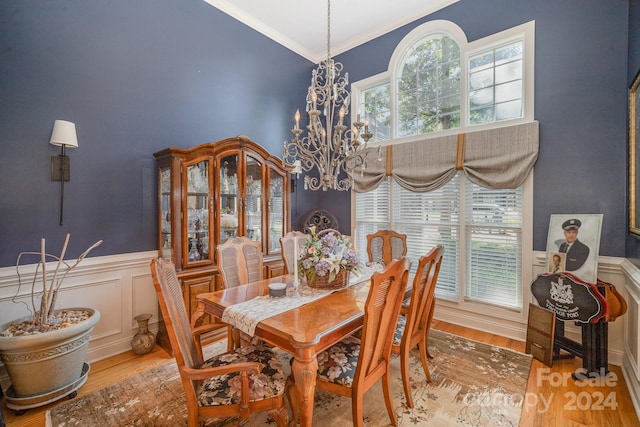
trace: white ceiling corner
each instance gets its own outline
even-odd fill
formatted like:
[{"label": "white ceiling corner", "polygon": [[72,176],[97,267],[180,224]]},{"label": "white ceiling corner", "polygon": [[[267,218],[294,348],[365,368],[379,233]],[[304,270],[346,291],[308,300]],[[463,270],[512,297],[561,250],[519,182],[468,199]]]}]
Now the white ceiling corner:
[{"label": "white ceiling corner", "polygon": [[[289,49],[315,63],[319,62],[326,57],[327,43],[327,2],[315,0],[203,0],[208,3]],[[460,0],[352,0],[333,0],[331,4],[331,55],[334,56],[396,29],[419,18],[426,16]]]}]

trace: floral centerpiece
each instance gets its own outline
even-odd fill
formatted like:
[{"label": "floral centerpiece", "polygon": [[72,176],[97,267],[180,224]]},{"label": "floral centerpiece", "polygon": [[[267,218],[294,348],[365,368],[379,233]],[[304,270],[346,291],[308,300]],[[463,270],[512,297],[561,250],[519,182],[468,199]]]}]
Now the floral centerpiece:
[{"label": "floral centerpiece", "polygon": [[348,284],[349,272],[354,271],[359,271],[361,267],[357,254],[350,241],[342,236],[338,231],[331,229],[322,230],[316,234],[315,226],[310,228],[310,236],[306,238],[305,244],[298,258],[298,269],[303,272],[309,286],[320,288],[339,288],[344,287]]}]

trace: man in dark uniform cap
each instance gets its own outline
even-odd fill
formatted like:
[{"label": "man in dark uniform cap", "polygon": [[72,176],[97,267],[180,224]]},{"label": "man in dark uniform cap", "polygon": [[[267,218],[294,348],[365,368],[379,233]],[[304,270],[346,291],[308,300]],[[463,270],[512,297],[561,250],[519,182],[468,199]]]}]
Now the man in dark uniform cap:
[{"label": "man in dark uniform cap", "polygon": [[566,241],[561,244],[559,248],[559,252],[567,253],[565,271],[574,271],[580,268],[586,261],[589,255],[589,247],[577,239],[578,231],[581,225],[581,221],[577,219],[569,219],[562,224]]}]

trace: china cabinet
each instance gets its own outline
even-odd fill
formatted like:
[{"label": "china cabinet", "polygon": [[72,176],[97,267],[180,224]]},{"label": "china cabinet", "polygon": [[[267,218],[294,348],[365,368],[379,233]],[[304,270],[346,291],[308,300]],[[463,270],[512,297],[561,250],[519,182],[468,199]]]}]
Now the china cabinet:
[{"label": "china cabinet", "polygon": [[188,149],[170,148],[155,153],[158,181],[158,240],[159,256],[174,263],[183,288],[183,295],[189,313],[195,312],[195,298],[197,294],[219,289],[222,283],[218,273],[215,247],[233,236],[245,236],[262,244],[265,278],[283,274],[284,268],[280,251],[279,240],[290,227],[289,203],[290,183],[290,174],[280,159],[272,155],[259,145],[245,136],[238,136],[213,143],[206,143]]}]

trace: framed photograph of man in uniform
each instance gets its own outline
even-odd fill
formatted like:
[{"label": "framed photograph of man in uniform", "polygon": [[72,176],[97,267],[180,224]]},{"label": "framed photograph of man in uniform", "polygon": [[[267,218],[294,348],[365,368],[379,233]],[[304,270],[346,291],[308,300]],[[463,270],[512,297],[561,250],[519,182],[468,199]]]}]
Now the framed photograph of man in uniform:
[{"label": "framed photograph of man in uniform", "polygon": [[597,283],[597,264],[603,216],[602,214],[554,214],[550,216],[550,221],[547,242],[547,265],[551,272],[556,272],[560,270],[552,271],[551,267],[557,265],[560,259],[561,270],[572,274],[589,283]]}]

